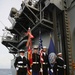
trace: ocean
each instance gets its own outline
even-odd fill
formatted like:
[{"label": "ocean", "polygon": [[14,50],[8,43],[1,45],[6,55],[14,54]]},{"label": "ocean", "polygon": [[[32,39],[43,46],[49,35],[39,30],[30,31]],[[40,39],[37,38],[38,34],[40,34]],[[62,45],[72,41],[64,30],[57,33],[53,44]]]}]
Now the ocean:
[{"label": "ocean", "polygon": [[0,69],[0,75],[12,75],[11,70],[12,69]]}]

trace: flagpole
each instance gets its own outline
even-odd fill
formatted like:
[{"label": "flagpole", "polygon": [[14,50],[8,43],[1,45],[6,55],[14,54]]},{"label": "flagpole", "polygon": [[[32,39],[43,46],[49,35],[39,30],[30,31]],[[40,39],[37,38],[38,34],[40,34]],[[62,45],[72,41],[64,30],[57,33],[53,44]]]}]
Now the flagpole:
[{"label": "flagpole", "polygon": [[40,73],[41,71],[41,75],[43,75],[43,62],[42,64],[43,60],[41,60],[42,56],[41,54],[43,49],[43,48],[41,35],[41,31],[39,29],[39,46],[40,54],[40,58],[41,68]]},{"label": "flagpole", "polygon": [[42,70],[41,75],[43,75],[43,64],[41,62],[41,66]]}]

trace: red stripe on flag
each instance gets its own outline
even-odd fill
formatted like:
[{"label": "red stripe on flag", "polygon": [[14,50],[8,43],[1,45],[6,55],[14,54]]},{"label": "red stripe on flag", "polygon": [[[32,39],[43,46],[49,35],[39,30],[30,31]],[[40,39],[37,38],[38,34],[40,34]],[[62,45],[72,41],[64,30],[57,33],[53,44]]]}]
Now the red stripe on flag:
[{"label": "red stripe on flag", "polygon": [[[26,46],[28,49],[28,59],[30,63],[30,67],[32,67],[32,62],[33,64],[32,57],[32,38],[34,38],[34,37],[31,33],[31,32],[30,28],[29,28],[26,34],[28,36],[28,40]],[[32,72],[31,74],[30,69],[28,69],[28,75],[32,75]]]},{"label": "red stripe on flag", "polygon": [[41,48],[40,53],[40,62],[43,63],[44,62],[43,55],[43,50]]},{"label": "red stripe on flag", "polygon": [[32,61],[33,63],[32,58],[32,51],[29,46],[28,51],[28,59],[30,62],[30,66],[32,66]]},{"label": "red stripe on flag", "polygon": [[30,72],[30,69],[27,69],[28,75],[32,75],[32,72]]}]

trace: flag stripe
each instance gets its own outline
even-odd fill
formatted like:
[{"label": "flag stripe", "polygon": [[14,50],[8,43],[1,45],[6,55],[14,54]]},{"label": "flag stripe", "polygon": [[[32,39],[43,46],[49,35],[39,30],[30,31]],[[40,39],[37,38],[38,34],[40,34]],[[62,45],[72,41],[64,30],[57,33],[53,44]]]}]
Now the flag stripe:
[{"label": "flag stripe", "polygon": [[40,57],[40,61],[42,64],[44,60],[43,59],[43,52],[42,54],[43,50],[43,46],[42,42],[41,31],[39,33],[39,45]]},{"label": "flag stripe", "polygon": [[[26,44],[26,46],[28,49],[28,59],[30,63],[30,67],[31,67],[33,62],[32,59],[32,38],[34,38],[34,37],[31,33],[31,32],[30,28],[29,28],[26,34],[27,36],[28,34],[28,40]],[[28,75],[32,75],[32,72],[31,74],[29,67],[28,69],[27,72],[28,70]]]}]

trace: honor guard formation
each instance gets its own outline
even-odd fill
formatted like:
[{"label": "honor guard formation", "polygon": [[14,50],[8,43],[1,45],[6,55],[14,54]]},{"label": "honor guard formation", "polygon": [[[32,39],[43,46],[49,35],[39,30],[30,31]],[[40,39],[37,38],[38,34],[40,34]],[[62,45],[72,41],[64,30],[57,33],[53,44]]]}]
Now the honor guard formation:
[{"label": "honor guard formation", "polygon": [[33,60],[32,65],[31,67],[28,59],[29,58],[26,58],[24,53],[26,52],[22,49],[20,50],[19,51],[19,55],[20,56],[16,57],[15,63],[14,61],[14,66],[17,72],[16,74],[19,75],[26,75],[28,74],[27,70],[28,72],[28,68],[31,74],[32,75],[65,75],[66,66],[64,62],[64,59],[62,57],[62,53],[58,53],[54,63],[53,64],[49,63],[50,60],[49,59],[47,51],[47,47],[45,46],[43,46],[42,53],[42,60],[43,60],[42,63],[40,59],[41,59],[40,57],[39,48],[37,45],[34,45],[32,55],[32,62]]},{"label": "honor guard formation", "polygon": [[[72,40],[73,39],[75,40],[74,38],[71,38],[72,35],[70,33],[70,27],[73,28],[71,32],[75,30],[74,26],[68,26],[70,25],[68,16],[71,15],[74,17],[71,13],[72,11],[74,15],[74,11],[70,9],[75,7],[72,5],[75,1],[75,0],[22,0],[22,2],[20,6],[20,8],[18,11],[16,8],[12,7],[10,11],[9,16],[8,18],[11,23],[12,24],[10,28],[5,27],[4,33],[2,37],[2,44],[6,46],[8,48],[9,52],[9,53],[13,54],[14,58],[13,60],[12,58],[11,65],[12,71],[12,75],[74,75],[75,71],[75,65],[74,61],[72,57],[73,55],[71,42]],[[75,24],[74,22],[74,18],[73,17],[72,24]],[[70,5],[70,7],[67,7],[67,5]],[[14,71],[15,69],[16,71],[16,72]],[[69,12],[69,15],[68,14]],[[74,35],[74,32],[73,33]],[[75,53],[75,50],[74,51]]]}]

